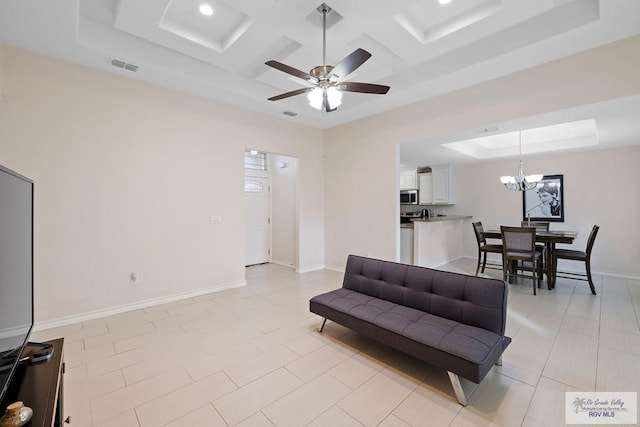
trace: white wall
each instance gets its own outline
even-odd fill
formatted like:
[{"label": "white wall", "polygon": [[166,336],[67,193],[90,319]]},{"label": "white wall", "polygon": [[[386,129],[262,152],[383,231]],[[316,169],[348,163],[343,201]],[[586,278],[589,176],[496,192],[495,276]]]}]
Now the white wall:
[{"label": "white wall", "polygon": [[[244,230],[243,153],[246,146],[300,158],[298,181],[300,196],[297,201],[300,220],[298,267],[303,271],[323,267],[323,132],[195,97],[1,45],[4,55],[3,67],[4,97],[0,103],[0,163],[35,180],[35,304],[36,322],[50,321],[170,296],[244,284]],[[221,214],[224,222],[217,226],[207,221],[210,215]],[[129,282],[130,273],[137,272],[141,283],[133,287]]]},{"label": "white wall", "polygon": [[[270,155],[269,168],[272,180],[272,262],[293,266],[296,265],[297,218],[296,211],[296,183],[298,168],[298,160],[292,156]],[[280,167],[283,162],[285,167]]]},{"label": "white wall", "polygon": [[[399,240],[398,215],[398,148],[400,143],[421,140],[463,129],[474,129],[481,126],[612,99],[640,92],[640,57],[636,54],[640,46],[640,37],[635,37],[504,77],[325,131],[326,262],[328,266],[343,267],[348,253],[367,254],[391,260],[397,259]],[[503,210],[502,199],[486,199],[486,188],[478,183],[490,182],[498,176],[513,173],[516,164],[514,159],[501,167],[477,166],[485,176],[457,176],[458,213],[473,215],[477,218],[495,218],[495,223],[519,218],[519,202],[514,200],[512,210],[504,210],[504,218],[495,213]],[[562,156],[564,164],[549,164],[549,172],[571,174],[570,183],[566,181],[567,205],[572,209],[570,225],[585,234],[584,228],[596,220],[587,217],[589,210],[583,211],[584,205],[574,204],[574,197],[583,197],[590,185],[576,190],[576,178],[592,181],[600,176],[596,158],[608,163],[606,153],[591,153],[575,159],[590,159],[589,166],[584,168],[569,156]],[[637,219],[629,220],[626,215],[619,215],[618,211],[635,210],[627,205],[628,199],[637,199],[637,191],[619,191],[615,181],[611,181],[607,191],[615,192],[622,203],[608,207],[610,214],[620,218],[614,221],[616,231],[609,230],[611,238],[627,234],[637,241],[639,235]],[[640,273],[635,263],[616,261],[612,258],[598,261],[598,268],[632,274]],[[632,169],[617,168],[612,161],[609,166],[615,169],[616,176],[633,182],[638,176]],[[483,207],[464,200],[477,193]],[[619,252],[633,250],[628,238]],[[540,165],[526,161],[526,170],[533,171]],[[491,197],[508,197],[502,191]],[[575,219],[582,214],[585,220]]]}]

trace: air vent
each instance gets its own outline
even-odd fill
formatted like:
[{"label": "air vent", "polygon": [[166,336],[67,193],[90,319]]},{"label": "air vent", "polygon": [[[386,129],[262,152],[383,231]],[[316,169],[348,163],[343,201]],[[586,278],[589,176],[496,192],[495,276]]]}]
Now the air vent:
[{"label": "air vent", "polygon": [[290,117],[294,117],[298,115],[299,114],[291,111],[285,111],[283,112],[282,113],[282,114]]},{"label": "air vent", "polygon": [[123,67],[127,64],[125,62],[114,59],[112,59],[111,63],[112,65],[121,68],[125,68]]},{"label": "air vent", "polygon": [[127,63],[123,61],[115,59],[111,59],[111,64],[116,67],[125,69],[134,72],[136,72],[138,69],[140,67],[134,64]]}]

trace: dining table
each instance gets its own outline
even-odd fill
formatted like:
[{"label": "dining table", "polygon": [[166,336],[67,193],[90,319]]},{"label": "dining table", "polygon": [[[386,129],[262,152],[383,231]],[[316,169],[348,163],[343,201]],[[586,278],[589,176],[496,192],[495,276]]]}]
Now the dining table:
[{"label": "dining table", "polygon": [[[542,272],[545,274],[547,286],[549,290],[553,288],[553,269],[552,254],[556,244],[572,244],[577,237],[578,232],[574,231],[554,230],[546,230],[536,229],[536,242],[544,244],[545,248],[545,266]],[[501,239],[502,237],[500,229],[488,229],[483,231],[484,237],[488,239]]]}]

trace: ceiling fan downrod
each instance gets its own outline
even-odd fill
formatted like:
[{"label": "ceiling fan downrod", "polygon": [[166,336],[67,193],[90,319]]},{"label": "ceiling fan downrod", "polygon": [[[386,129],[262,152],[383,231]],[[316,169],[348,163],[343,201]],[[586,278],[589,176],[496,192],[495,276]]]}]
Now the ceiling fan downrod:
[{"label": "ceiling fan downrod", "polygon": [[322,66],[326,65],[326,15],[332,10],[329,6],[324,3],[318,7],[318,11],[322,13],[323,19],[323,51]]}]

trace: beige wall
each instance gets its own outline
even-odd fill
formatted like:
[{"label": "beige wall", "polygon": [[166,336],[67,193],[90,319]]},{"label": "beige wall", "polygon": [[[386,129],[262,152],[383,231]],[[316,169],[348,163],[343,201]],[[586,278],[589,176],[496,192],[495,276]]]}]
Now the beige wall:
[{"label": "beige wall", "polygon": [[[635,37],[458,91],[325,131],[326,249],[325,261],[328,266],[343,267],[349,253],[375,256],[393,260],[398,259],[399,235],[398,224],[398,147],[404,142],[416,141],[462,129],[472,129],[486,125],[640,93],[640,56],[636,55],[640,47],[640,37]],[[591,206],[599,204],[600,192],[615,193],[618,203],[606,207],[607,214],[621,218],[602,230],[603,235],[609,232],[609,246],[600,246],[599,254],[622,253],[621,257],[598,258],[596,265],[603,270],[639,275],[640,270],[635,259],[624,254],[637,253],[638,221],[618,212],[638,212],[637,192],[630,188],[621,191],[617,177],[637,182],[638,172],[627,162],[618,165],[607,160],[607,156],[617,159],[620,155],[608,152],[590,152],[574,156],[560,156],[547,165],[527,160],[526,171],[534,171],[538,165],[543,172],[571,174],[567,183],[567,205],[571,211],[567,227],[577,228],[585,235],[587,225],[600,218],[590,218]],[[457,178],[458,202],[455,211],[497,224],[501,221],[517,221],[520,217],[518,194],[510,194],[493,183],[498,176],[514,173],[515,159],[507,162],[474,166],[482,174],[480,178],[462,168]],[[630,235],[634,238],[616,242],[614,236]],[[610,179],[599,171],[611,169]],[[588,163],[589,167],[582,167],[577,159]],[[615,244],[628,241],[620,250]],[[577,182],[588,182],[580,189]],[[608,164],[599,167],[599,160]]]},{"label": "beige wall", "polygon": [[[296,205],[296,183],[298,162],[296,158],[274,154],[270,156],[270,172],[272,180],[272,261],[280,264],[296,266],[296,234],[297,224]],[[286,168],[279,167],[282,162],[286,163]]]},{"label": "beige wall", "polygon": [[[219,105],[194,97],[1,45],[3,98],[0,104],[0,163],[35,180],[35,303],[36,323],[76,316],[171,296],[242,284],[244,280],[243,152],[246,147],[293,156],[299,158],[299,270],[322,268],[324,252],[322,132],[235,108]],[[222,214],[223,224],[209,224],[209,215]],[[141,283],[132,287],[128,275],[137,272]]]}]

